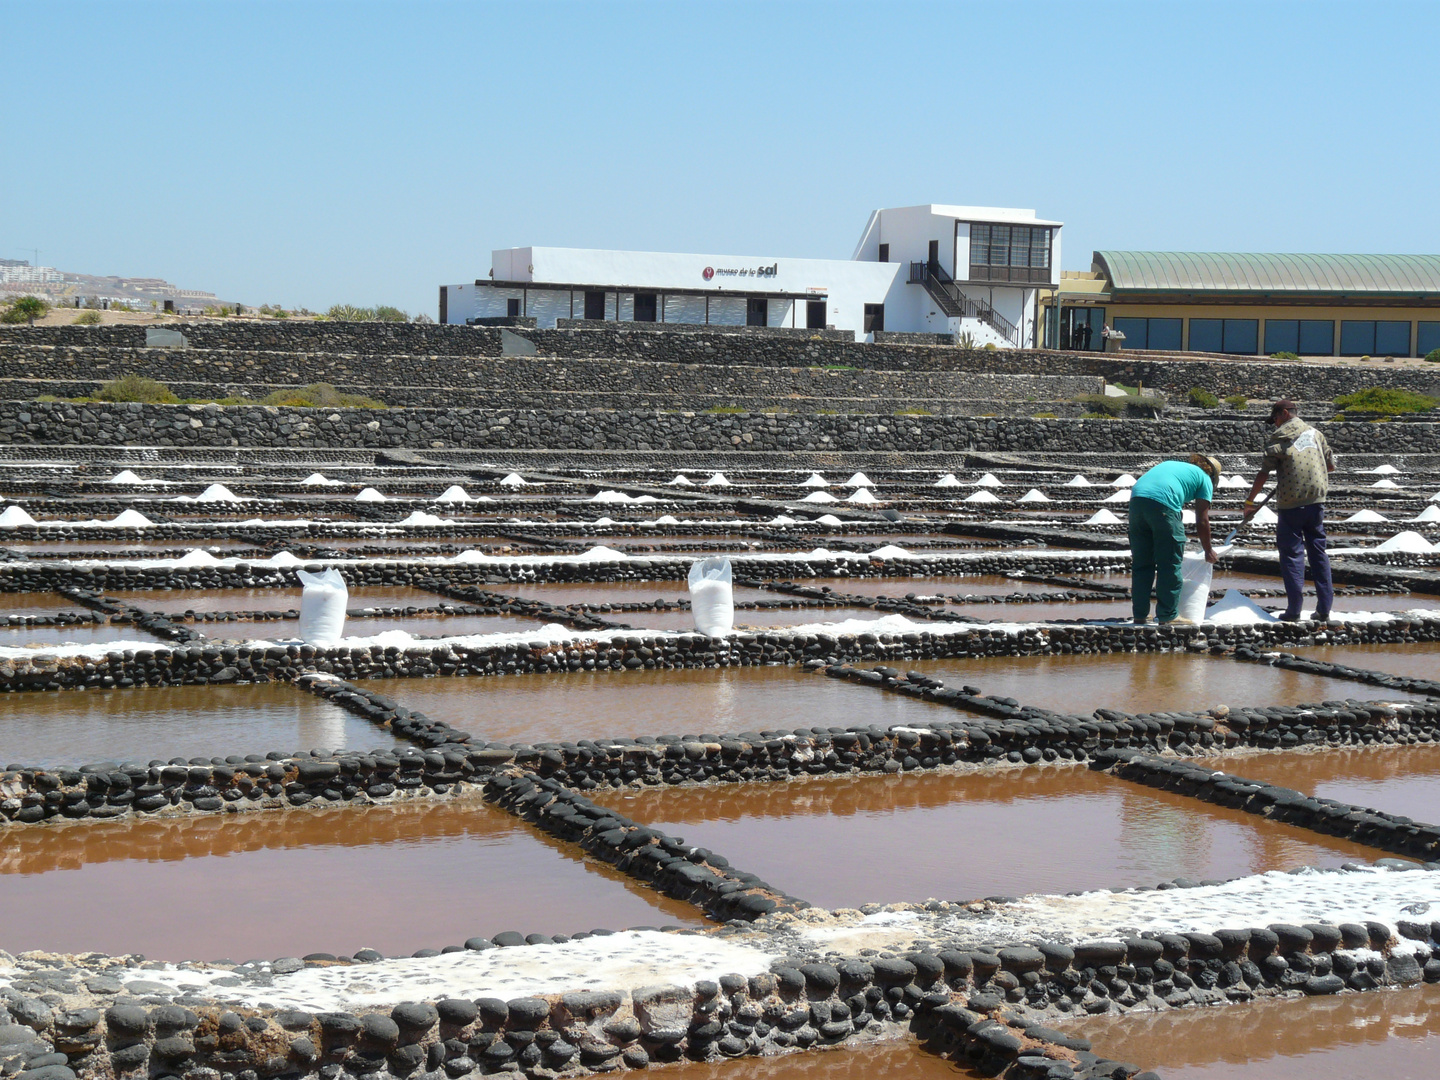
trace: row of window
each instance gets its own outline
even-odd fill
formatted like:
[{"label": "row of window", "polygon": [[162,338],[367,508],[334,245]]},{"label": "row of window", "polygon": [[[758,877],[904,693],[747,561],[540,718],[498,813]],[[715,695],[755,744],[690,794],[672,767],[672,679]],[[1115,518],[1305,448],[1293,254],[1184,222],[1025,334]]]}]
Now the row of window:
[{"label": "row of window", "polygon": [[[636,292],[633,296],[633,322],[657,322],[659,307],[658,293]],[[584,316],[585,320],[604,321],[607,317],[606,292],[602,290],[585,290],[584,295]],[[746,298],[746,326],[769,326],[769,302],[766,298]],[[806,301],[806,329],[822,329],[826,328],[827,302],[823,300]],[[521,300],[511,297],[507,302],[507,314],[512,317],[521,315]],[[883,305],[866,305],[867,309],[874,306],[880,309],[878,329],[883,329]]]},{"label": "row of window", "polygon": [[[1336,355],[1335,320],[1265,319],[1263,349],[1259,348],[1260,330],[1258,319],[1190,318],[1188,346],[1183,343],[1181,318],[1146,318],[1116,317],[1112,326],[1126,336],[1123,345],[1126,350],[1187,351],[1251,355],[1289,352],[1301,355]],[[1381,355],[1410,356],[1413,325],[1408,321],[1378,320],[1340,320],[1339,356]],[[1440,322],[1421,321],[1416,324],[1414,355],[1422,355],[1440,347]]]}]

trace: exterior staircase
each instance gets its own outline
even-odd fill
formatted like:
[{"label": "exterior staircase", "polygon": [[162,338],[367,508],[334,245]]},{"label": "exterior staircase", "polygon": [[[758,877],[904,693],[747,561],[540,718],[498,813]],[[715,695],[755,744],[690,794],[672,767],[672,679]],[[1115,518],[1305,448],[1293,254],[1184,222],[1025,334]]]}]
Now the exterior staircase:
[{"label": "exterior staircase", "polygon": [[1019,329],[987,303],[967,297],[959,288],[953,277],[936,261],[911,261],[908,283],[922,285],[943,313],[952,318],[976,318],[992,328],[1014,347],[1020,347]]}]

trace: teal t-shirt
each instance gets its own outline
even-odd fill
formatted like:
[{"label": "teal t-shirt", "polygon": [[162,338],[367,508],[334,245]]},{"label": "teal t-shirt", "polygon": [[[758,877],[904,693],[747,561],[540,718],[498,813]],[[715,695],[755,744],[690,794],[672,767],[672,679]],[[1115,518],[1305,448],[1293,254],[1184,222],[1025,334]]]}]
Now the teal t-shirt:
[{"label": "teal t-shirt", "polygon": [[1178,513],[1188,503],[1197,499],[1213,502],[1213,486],[1208,474],[1201,468],[1188,462],[1172,460],[1162,462],[1146,472],[1139,478],[1132,489],[1132,497],[1144,497],[1163,504]]}]

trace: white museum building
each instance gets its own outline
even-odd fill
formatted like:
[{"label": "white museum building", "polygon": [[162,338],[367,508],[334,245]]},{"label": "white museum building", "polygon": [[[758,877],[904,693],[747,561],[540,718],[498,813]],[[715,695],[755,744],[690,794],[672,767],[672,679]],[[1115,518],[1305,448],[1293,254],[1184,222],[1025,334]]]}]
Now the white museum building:
[{"label": "white museum building", "polygon": [[440,287],[440,322],[476,325],[520,317],[533,319],[540,329],[611,322],[834,329],[871,341],[875,332],[968,335],[977,346],[1035,347],[1038,343],[1036,295],[1059,284],[1061,222],[1039,219],[1033,210],[931,204],[873,211],[850,260],[537,247],[493,250],[490,274],[473,282]]}]

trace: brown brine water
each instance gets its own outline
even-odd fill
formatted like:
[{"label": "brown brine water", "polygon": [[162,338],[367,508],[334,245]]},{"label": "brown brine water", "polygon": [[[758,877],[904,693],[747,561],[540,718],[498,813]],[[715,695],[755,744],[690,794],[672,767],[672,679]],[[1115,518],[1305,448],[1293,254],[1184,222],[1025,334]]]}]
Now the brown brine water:
[{"label": "brown brine water", "polygon": [[130,623],[82,623],[60,626],[36,626],[14,627],[0,626],[0,648],[34,648],[41,652],[47,647],[69,644],[87,645],[125,641],[138,643],[133,648],[153,648],[163,640]]},{"label": "brown brine water", "polygon": [[399,744],[390,732],[323,699],[284,683],[247,685],[148,687],[104,690],[16,693],[0,695],[0,763],[73,767],[89,763],[221,757],[277,751],[393,748]]},{"label": "brown brine water", "polygon": [[701,925],[704,919],[695,907],[665,897],[562,842],[552,841],[510,815],[477,800],[362,808],[355,807],[34,827],[11,832],[0,856],[0,950],[140,952],[156,960],[273,958],[322,951],[344,956],[366,947],[399,956],[507,931],[554,934],[645,925]]},{"label": "brown brine water", "polygon": [[1333,867],[1352,859],[1372,860],[1377,853],[1362,846],[1122,781],[1080,766],[1048,766],[973,773],[913,773],[901,776],[836,777],[769,785],[716,785],[599,792],[595,800],[636,820],[715,851],[781,889],[827,908],[928,899],[969,900],[992,896],[1151,885],[1182,876],[1198,880],[1231,877],[1308,865]]},{"label": "brown brine water", "polygon": [[1389,674],[1429,680],[1440,680],[1440,642],[1362,645],[1324,645],[1286,650],[1303,659],[1334,663],[1356,668],[1379,671]]},{"label": "brown brine water", "polygon": [[774,1057],[748,1058],[712,1063],[688,1063],[651,1069],[662,1080],[824,1080],[950,1080],[980,1076],[925,1051],[911,1038],[902,1037],[888,1041],[865,1043],[858,1046],[796,1052]]},{"label": "brown brine water", "polygon": [[[126,590],[106,590],[103,595],[123,600],[145,610],[174,613],[189,611],[247,611],[252,610],[299,611],[303,591],[298,586],[292,588],[182,589]],[[406,586],[351,586],[349,590],[348,608],[381,607],[433,607],[443,603],[457,603],[435,593]]]},{"label": "brown brine water", "polygon": [[[543,624],[531,619],[502,615],[447,616],[441,615],[415,615],[411,616],[381,616],[347,617],[343,631],[346,638],[364,638],[395,631],[408,633],[418,637],[456,637],[483,634],[509,634],[533,632],[541,629]],[[255,621],[198,622],[193,626],[212,640],[224,639],[245,641],[266,640],[286,641],[299,638],[299,619],[268,619]]]}]

